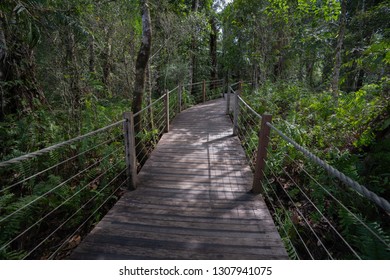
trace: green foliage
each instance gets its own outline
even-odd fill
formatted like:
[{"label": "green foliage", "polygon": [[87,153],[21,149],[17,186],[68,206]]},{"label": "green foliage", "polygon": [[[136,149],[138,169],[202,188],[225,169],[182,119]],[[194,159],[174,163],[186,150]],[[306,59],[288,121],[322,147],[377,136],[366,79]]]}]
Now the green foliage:
[{"label": "green foliage", "polygon": [[[389,234],[384,232],[383,228],[376,222],[368,222],[360,215],[357,216],[358,220],[349,213],[342,209],[339,211],[340,223],[342,226],[344,235],[359,252],[363,259],[381,259],[385,260],[390,258],[390,250],[370,232],[372,231],[380,238],[389,245],[390,239]],[[369,229],[361,225],[360,221],[365,221],[365,222]]]},{"label": "green foliage", "polygon": [[[28,256],[28,258],[44,257],[46,250],[54,244],[59,245],[68,235],[84,223],[87,229],[104,210],[97,211],[90,222],[85,220],[112,192],[115,184],[109,182],[124,168],[123,153],[123,141],[118,137],[122,135],[122,127],[118,126],[105,133],[97,135],[63,148],[57,149],[47,154],[0,170],[1,176],[1,185],[5,187],[27,178],[47,168],[51,169],[12,188],[0,194],[0,218],[3,218],[17,210],[23,208],[1,224],[0,242],[1,246],[13,239],[15,240],[1,251],[1,257],[5,259],[24,258],[29,251],[46,237],[50,232],[59,227],[58,231],[35,252]],[[5,144],[2,151],[3,161],[62,141],[67,138],[67,127],[62,125],[64,114],[54,115],[43,107],[22,118],[11,116],[7,117],[8,122],[0,122],[1,128],[0,132]],[[85,99],[85,109],[83,113],[83,134],[92,131],[122,118],[122,112],[127,108],[126,103],[119,98],[95,98],[91,95],[90,99]],[[95,163],[111,153],[113,154],[97,165]],[[74,156],[87,150],[91,150],[84,155]],[[75,175],[85,169],[80,177]],[[120,155],[114,153],[119,148]],[[58,164],[58,168],[50,168]],[[82,205],[84,210],[79,211]],[[95,164],[92,169],[88,167]],[[104,146],[100,144],[107,142]]]},{"label": "green foliage", "polygon": [[[273,215],[279,215],[276,218],[277,221],[281,221],[279,227],[283,227],[283,229],[278,229],[280,230],[278,231],[282,233],[282,240],[284,244],[290,260],[295,260],[299,259],[299,256],[294,245],[291,241],[292,240],[292,236],[296,235],[296,233],[293,227],[291,217],[288,217],[289,213],[284,213],[284,215],[283,216],[283,211],[278,211]],[[284,236],[283,233],[286,233],[284,232],[288,233],[288,236]]]},{"label": "green foliage", "polygon": [[155,140],[158,134],[159,134],[159,130],[158,129],[154,129],[150,130],[143,129],[142,131],[137,134],[137,138],[143,141],[144,142],[150,143],[154,143],[155,145]]},{"label": "green foliage", "polygon": [[[266,83],[253,93],[249,89],[243,91],[243,97],[258,113],[271,112],[276,126],[287,135],[351,178],[361,183],[374,192],[386,198],[390,195],[388,186],[390,175],[388,171],[390,155],[388,138],[378,140],[378,136],[387,131],[388,103],[385,92],[387,88],[387,79],[383,79],[378,83],[365,85],[358,91],[340,95],[337,103],[329,91],[315,92],[302,84],[284,82]],[[385,217],[378,217],[378,208],[357,193],[328,175],[324,170],[308,160],[290,144],[286,144],[278,135],[271,133],[271,142],[267,162],[269,178],[278,178],[276,186],[283,188],[287,191],[295,206],[303,213],[326,243],[331,243],[338,238],[327,226],[319,213],[310,207],[308,202],[299,189],[294,186],[283,170],[284,168],[332,224],[342,230],[342,234],[363,259],[387,259],[389,252],[367,228],[354,220],[349,220],[350,215],[333,200],[328,193],[335,197],[355,213],[365,213],[358,216],[379,236],[388,243],[389,229]],[[305,251],[296,235],[291,229],[291,220],[287,218],[278,226],[288,231],[298,255],[305,255]],[[341,242],[332,254],[337,258],[356,258]],[[241,140],[247,155],[251,155],[256,147],[251,147],[246,143],[251,141],[251,134],[246,132]],[[251,114],[244,110],[240,125],[249,130],[250,122],[245,118]],[[303,235],[311,234],[307,227],[300,227]],[[326,258],[326,254],[316,253],[315,257]],[[291,245],[285,242],[289,252],[293,253]],[[291,205],[290,200],[286,198],[286,205]],[[302,172],[303,167],[307,172]]]},{"label": "green foliage", "polygon": [[196,98],[187,91],[188,90],[183,90],[182,95],[182,99],[183,103],[187,106],[185,107],[190,107],[196,104],[195,99]]}]

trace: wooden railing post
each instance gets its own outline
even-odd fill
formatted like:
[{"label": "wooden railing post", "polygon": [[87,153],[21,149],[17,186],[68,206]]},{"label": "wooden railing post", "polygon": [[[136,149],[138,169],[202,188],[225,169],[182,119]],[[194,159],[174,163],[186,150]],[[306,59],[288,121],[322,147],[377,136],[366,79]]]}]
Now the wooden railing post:
[{"label": "wooden railing post", "polygon": [[261,127],[258,135],[259,137],[258,144],[258,148],[256,157],[255,170],[252,188],[252,193],[263,193],[262,181],[264,176],[266,159],[267,157],[267,149],[269,142],[270,128],[267,123],[271,123],[272,119],[272,115],[264,114],[261,121]]},{"label": "wooden railing post", "polygon": [[169,107],[169,94],[167,89],[166,93],[164,101],[165,100],[164,104],[165,103],[165,132],[169,132],[169,114],[170,116]]},{"label": "wooden railing post", "polygon": [[234,136],[238,135],[238,126],[239,108],[239,98],[238,98],[241,93],[241,82],[242,84],[241,80],[239,83],[239,87],[238,88],[235,92],[234,109],[234,116],[233,125],[234,123],[233,130],[233,134]]},{"label": "wooden railing post", "polygon": [[204,104],[206,101],[206,84],[205,80],[203,80],[202,87],[203,101]]},{"label": "wooden railing post", "polygon": [[125,151],[126,170],[127,180],[127,185],[129,189],[137,189],[137,174],[136,157],[135,140],[134,123],[133,112],[124,112],[123,116],[125,120],[123,124],[124,133]]},{"label": "wooden railing post", "polygon": [[178,113],[181,113],[182,109],[182,92],[183,88],[182,84],[179,84],[178,89]]},{"label": "wooden railing post", "polygon": [[230,96],[231,90],[230,92],[230,88],[228,85],[227,96],[226,110],[226,114],[228,115],[230,110]]},{"label": "wooden railing post", "polygon": [[221,92],[222,90],[222,96],[224,100],[225,98],[225,92],[229,92],[226,90],[226,82],[225,78],[223,78],[222,84],[222,88]]}]

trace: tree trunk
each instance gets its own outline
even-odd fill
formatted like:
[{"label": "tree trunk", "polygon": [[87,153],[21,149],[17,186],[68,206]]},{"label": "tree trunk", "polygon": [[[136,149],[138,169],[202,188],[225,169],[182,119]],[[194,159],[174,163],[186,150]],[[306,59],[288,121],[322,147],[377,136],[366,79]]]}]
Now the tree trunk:
[{"label": "tree trunk", "polygon": [[96,61],[95,56],[95,40],[94,36],[92,36],[90,37],[89,48],[89,71],[90,73],[94,73],[96,72],[95,61]]},{"label": "tree trunk", "polygon": [[283,74],[285,70],[286,58],[285,60],[284,48],[287,44],[285,35],[282,31],[278,31],[277,38],[276,49],[278,53],[276,63],[274,63],[273,68],[273,75],[274,81],[276,81],[282,78],[283,78]]},{"label": "tree trunk", "polygon": [[[214,16],[211,16],[210,23],[211,29],[209,46],[210,44],[210,58],[211,62],[210,77],[211,80],[217,80],[218,76],[217,71],[217,38],[218,30],[217,32],[216,20]],[[211,82],[211,85],[214,89],[215,84]]]},{"label": "tree trunk", "polygon": [[192,3],[192,11],[197,12],[199,7],[199,0],[193,0]]},{"label": "tree trunk", "polygon": [[4,27],[4,20],[0,11],[0,121],[4,120],[5,114],[5,93],[3,85],[1,83],[5,80],[6,70],[5,60],[7,55],[7,43],[5,38]]},{"label": "tree trunk", "polygon": [[332,83],[331,86],[333,95],[336,101],[338,99],[339,87],[339,83],[340,71],[342,60],[341,56],[343,47],[343,43],[344,39],[346,22],[346,16],[347,2],[346,0],[342,0],[341,5],[341,13],[339,21],[339,29],[337,43],[334,63],[332,79]]},{"label": "tree trunk", "polygon": [[[192,34],[191,43],[191,47],[190,51],[191,55],[191,63],[190,70],[191,84],[196,82],[196,62],[197,64],[196,55],[196,45],[197,47],[196,35],[194,34]],[[199,4],[199,0],[193,0],[192,5],[192,9],[193,13],[196,13],[198,10]],[[193,89],[194,89],[191,85],[190,92],[191,93],[193,93]]]},{"label": "tree trunk", "polygon": [[32,47],[26,43],[24,39],[14,30],[19,27],[14,24],[9,22],[16,22],[16,11],[12,11],[11,19],[7,19],[6,14],[0,11],[0,81],[1,85],[0,90],[0,120],[4,119],[5,115],[10,114],[19,114],[33,111],[38,103],[44,103],[45,99],[43,93],[39,87],[36,77],[35,60],[34,52]]},{"label": "tree trunk", "polygon": [[106,32],[107,40],[105,49],[104,54],[104,58],[105,60],[103,68],[103,82],[108,90],[110,91],[111,80],[110,77],[112,69],[112,41],[111,30],[107,30]]},{"label": "tree trunk", "polygon": [[69,99],[71,107],[72,122],[76,122],[77,126],[71,125],[69,128],[72,135],[76,135],[80,133],[81,127],[81,96],[80,75],[77,62],[76,49],[76,43],[75,36],[72,31],[71,28],[67,28],[66,43],[66,49],[65,68],[70,78],[69,79],[70,94]]},{"label": "tree trunk", "polygon": [[147,105],[151,107],[149,107],[148,112],[148,120],[149,125],[148,129],[151,130],[155,129],[154,128],[154,124],[153,109],[151,105],[152,101],[153,86],[152,77],[152,73],[151,60],[150,58],[147,69],[147,94]]},{"label": "tree trunk", "polygon": [[[142,25],[143,29],[141,46],[136,60],[135,79],[133,100],[132,107],[132,111],[135,113],[142,109],[142,105],[143,95],[145,88],[145,81],[146,71],[150,54],[152,37],[151,22],[150,13],[147,0],[140,0],[141,5],[142,21]],[[138,133],[141,129],[141,115],[137,115],[134,120],[135,126],[135,133]]]},{"label": "tree trunk", "polygon": [[308,57],[305,64],[306,72],[306,80],[307,84],[311,87],[313,87],[314,83],[313,78],[314,65],[314,61]]}]

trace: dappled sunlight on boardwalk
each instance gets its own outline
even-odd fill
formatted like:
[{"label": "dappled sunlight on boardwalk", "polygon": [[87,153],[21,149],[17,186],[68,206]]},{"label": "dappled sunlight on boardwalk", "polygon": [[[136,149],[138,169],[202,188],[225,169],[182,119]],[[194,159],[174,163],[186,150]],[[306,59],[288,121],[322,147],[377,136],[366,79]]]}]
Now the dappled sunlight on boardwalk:
[{"label": "dappled sunlight on boardwalk", "polygon": [[237,137],[232,137],[232,126],[230,120],[224,113],[225,103],[220,99],[190,108],[177,116],[172,125],[170,132],[165,134],[139,174],[139,186],[137,190],[126,193],[74,252],[71,259],[287,259],[287,255],[269,212],[261,196],[250,193],[253,175],[246,161],[244,152]]}]

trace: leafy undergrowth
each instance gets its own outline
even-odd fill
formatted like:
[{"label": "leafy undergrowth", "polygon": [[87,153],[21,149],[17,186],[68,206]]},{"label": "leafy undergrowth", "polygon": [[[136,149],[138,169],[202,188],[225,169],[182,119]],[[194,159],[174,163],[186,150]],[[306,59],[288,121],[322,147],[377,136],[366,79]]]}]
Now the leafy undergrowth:
[{"label": "leafy undergrowth", "polygon": [[[243,96],[255,110],[261,114],[266,112],[273,114],[273,123],[284,133],[331,165],[377,194],[388,200],[390,196],[390,98],[389,94],[390,80],[385,78],[378,83],[367,85],[356,92],[340,93],[337,100],[328,91],[314,92],[303,85],[288,83],[265,84],[254,92],[249,88],[244,88]],[[273,212],[282,236],[289,240],[286,244],[292,258],[318,258],[322,259],[330,257],[345,259],[356,258],[351,249],[341,242],[337,230],[362,259],[388,259],[390,255],[389,249],[382,242],[389,244],[390,224],[387,213],[368,200],[346,186],[304,156],[291,145],[287,143],[275,133],[271,133],[271,145],[269,157],[267,161],[268,171],[266,189],[269,193],[268,202],[271,210],[273,205],[277,207]],[[353,215],[340,206],[338,201],[352,211]],[[367,226],[362,226],[357,220],[363,220]],[[335,226],[335,230],[330,228],[329,223]],[[252,151],[246,150],[250,156]],[[313,207],[312,201],[317,208]]]},{"label": "leafy undergrowth", "polygon": [[[0,259],[16,259],[25,258],[30,259],[65,258],[78,243],[118,200],[126,187],[126,176],[123,172],[125,166],[122,125],[111,129],[34,158],[0,169],[0,248]],[[0,135],[3,142],[1,146],[1,161],[32,152],[97,129],[121,119],[122,112],[129,108],[128,101],[111,99],[96,101],[86,99],[80,120],[80,125],[66,117],[68,112],[62,111],[54,112],[43,106],[23,117],[17,116],[8,116],[8,119],[0,124]]]}]

